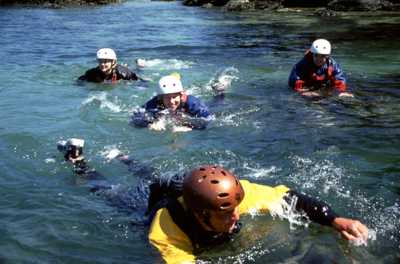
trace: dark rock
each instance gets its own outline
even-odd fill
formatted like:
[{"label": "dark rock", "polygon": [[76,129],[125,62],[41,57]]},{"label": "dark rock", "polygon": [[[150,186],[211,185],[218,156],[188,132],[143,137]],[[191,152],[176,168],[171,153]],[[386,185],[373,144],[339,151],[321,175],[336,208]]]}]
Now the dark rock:
[{"label": "dark rock", "polygon": [[282,4],[286,7],[326,7],[328,3],[331,0],[306,0],[308,1],[300,0],[284,0]]},{"label": "dark rock", "polygon": [[184,0],[183,3],[184,5],[191,6],[202,6],[209,3],[213,5],[214,6],[224,6],[230,0]]},{"label": "dark rock", "polygon": [[254,1],[244,0],[231,0],[225,5],[225,9],[231,11],[239,11],[253,9],[255,8],[255,3]]},{"label": "dark rock", "polygon": [[202,6],[204,8],[213,8],[214,6],[210,3],[208,3]]},{"label": "dark rock", "polygon": [[282,0],[255,0],[255,4],[254,5],[255,9],[260,9],[275,10],[283,7],[282,2],[284,1]]},{"label": "dark rock", "polygon": [[333,0],[328,4],[328,8],[332,10],[339,11],[366,11],[387,10],[399,10],[399,4],[392,0],[393,1],[385,0]]},{"label": "dark rock", "polygon": [[330,17],[335,16],[338,14],[335,11],[327,9],[328,8],[319,8],[315,10],[314,14],[318,16],[325,17]]},{"label": "dark rock", "polygon": [[113,3],[119,3],[122,1],[120,0],[0,0],[0,6],[21,5],[26,6],[24,5],[32,6],[39,5],[44,7],[53,8],[62,8],[68,6],[94,5],[103,5]]}]

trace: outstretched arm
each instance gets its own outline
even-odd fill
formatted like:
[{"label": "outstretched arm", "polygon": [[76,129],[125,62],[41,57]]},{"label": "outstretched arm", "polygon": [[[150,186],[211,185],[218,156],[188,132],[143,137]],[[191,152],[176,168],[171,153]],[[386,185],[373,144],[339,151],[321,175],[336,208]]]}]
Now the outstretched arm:
[{"label": "outstretched arm", "polygon": [[350,240],[356,240],[361,239],[366,241],[368,237],[368,228],[363,224],[357,220],[355,220],[338,216],[329,205],[323,202],[292,190],[289,190],[285,199],[288,201],[292,201],[293,198],[297,200],[295,204],[296,210],[304,211],[309,218],[314,222],[324,225],[330,226],[342,234],[345,239]]}]

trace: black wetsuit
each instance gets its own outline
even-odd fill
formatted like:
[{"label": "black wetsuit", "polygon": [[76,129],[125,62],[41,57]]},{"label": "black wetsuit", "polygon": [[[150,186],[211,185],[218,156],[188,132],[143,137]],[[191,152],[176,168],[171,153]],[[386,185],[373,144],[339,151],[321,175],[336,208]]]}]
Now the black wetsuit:
[{"label": "black wetsuit", "polygon": [[[149,194],[149,183],[154,182],[155,173],[154,169],[146,164],[140,163],[133,159],[118,159],[123,163],[128,166],[128,170],[136,176],[140,178],[138,185],[119,188],[118,185],[115,185],[108,181],[105,176],[88,165],[85,160],[79,161],[73,164],[73,170],[79,179],[85,182],[84,186],[88,187],[92,193],[103,196],[111,206],[117,207],[121,211],[125,212],[130,215],[138,215],[132,219],[132,224],[147,224],[147,217],[143,215],[147,207],[147,202]],[[116,187],[119,190],[115,190]]]},{"label": "black wetsuit", "polygon": [[123,80],[135,80],[133,81],[139,80],[139,77],[127,67],[119,65],[117,65],[113,70],[111,74],[107,75],[102,72],[99,67],[93,68],[89,70],[83,75],[78,78],[78,80],[83,81],[94,82],[98,83],[107,82],[115,82],[122,79]]}]

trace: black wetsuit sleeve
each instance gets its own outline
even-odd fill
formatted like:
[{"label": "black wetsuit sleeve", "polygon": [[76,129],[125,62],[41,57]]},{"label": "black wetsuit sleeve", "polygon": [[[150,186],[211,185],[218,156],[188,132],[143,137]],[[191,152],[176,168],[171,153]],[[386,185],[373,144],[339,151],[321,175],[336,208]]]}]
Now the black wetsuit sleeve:
[{"label": "black wetsuit sleeve", "polygon": [[91,192],[95,192],[100,190],[109,189],[111,188],[110,184],[102,174],[98,172],[93,168],[91,168],[84,159],[73,164],[73,169],[74,173],[78,175],[78,177],[79,177],[86,180],[87,181],[86,186],[88,186],[89,187]]},{"label": "black wetsuit sleeve", "polygon": [[146,112],[137,111],[132,114],[130,122],[132,124],[135,126],[140,127],[146,127],[150,124],[154,122],[155,119],[153,115],[149,112],[145,111]]},{"label": "black wetsuit sleeve", "polygon": [[292,190],[290,190],[285,197],[285,200],[290,203],[293,199],[297,199],[296,205],[296,210],[305,212],[307,216],[312,221],[318,223],[322,225],[331,226],[334,219],[338,216],[329,205],[323,202],[316,199]]},{"label": "black wetsuit sleeve", "polygon": [[124,66],[118,65],[116,69],[119,77],[119,79],[129,80],[133,80],[135,81],[139,79],[139,77],[132,71],[128,68]]},{"label": "black wetsuit sleeve", "polygon": [[81,81],[86,81],[87,79],[87,78],[86,74],[85,74],[81,76],[76,80]]}]

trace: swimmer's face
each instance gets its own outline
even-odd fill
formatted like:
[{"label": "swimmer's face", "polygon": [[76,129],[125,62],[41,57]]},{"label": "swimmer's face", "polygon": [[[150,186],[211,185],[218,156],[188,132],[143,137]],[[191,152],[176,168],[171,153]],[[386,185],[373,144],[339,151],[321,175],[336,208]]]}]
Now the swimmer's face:
[{"label": "swimmer's face", "polygon": [[99,68],[103,73],[107,74],[111,73],[112,70],[116,62],[115,60],[107,59],[98,59]]},{"label": "swimmer's face", "polygon": [[220,233],[232,233],[234,229],[236,224],[239,220],[240,218],[239,207],[235,207],[233,210],[225,211],[208,211],[209,221],[209,225],[205,224],[203,218],[196,213],[195,214],[196,217],[206,230],[215,232]]},{"label": "swimmer's face", "polygon": [[329,57],[329,55],[313,54],[313,60],[314,64],[318,67],[320,67],[325,64],[327,60]]},{"label": "swimmer's face", "polygon": [[177,110],[177,109],[181,103],[181,98],[182,94],[179,92],[180,93],[176,93],[166,94],[162,95],[162,101],[164,106],[169,109],[173,111]]}]

